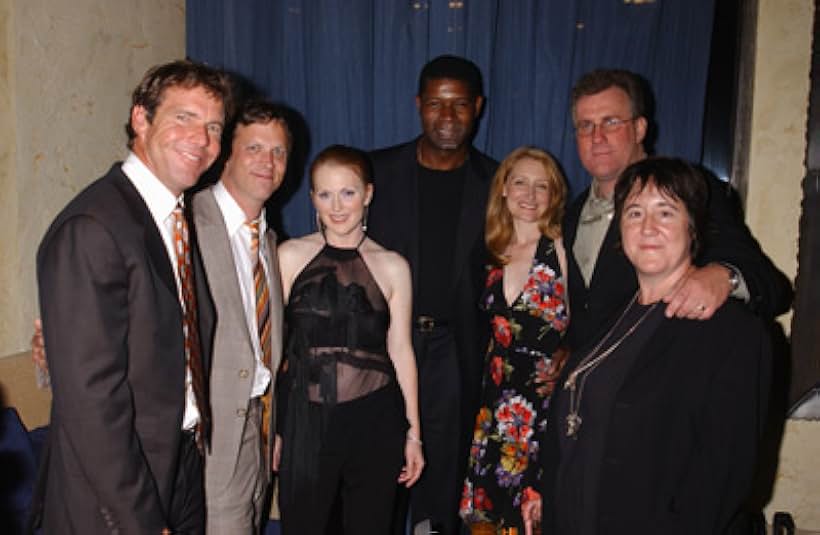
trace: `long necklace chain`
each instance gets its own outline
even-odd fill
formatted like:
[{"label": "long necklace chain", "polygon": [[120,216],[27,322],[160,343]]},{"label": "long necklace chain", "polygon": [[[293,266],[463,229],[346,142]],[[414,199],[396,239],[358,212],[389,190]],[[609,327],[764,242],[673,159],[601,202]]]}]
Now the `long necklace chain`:
[{"label": "long necklace chain", "polygon": [[638,294],[637,292],[613,326],[599,342],[569,375],[564,384],[564,389],[570,392],[569,412],[566,418],[566,435],[576,439],[583,420],[579,413],[586,380],[591,373],[608,357],[636,330],[656,307],[658,302],[653,303],[624,334],[608,347],[599,353],[602,347],[614,333],[637,301]]}]

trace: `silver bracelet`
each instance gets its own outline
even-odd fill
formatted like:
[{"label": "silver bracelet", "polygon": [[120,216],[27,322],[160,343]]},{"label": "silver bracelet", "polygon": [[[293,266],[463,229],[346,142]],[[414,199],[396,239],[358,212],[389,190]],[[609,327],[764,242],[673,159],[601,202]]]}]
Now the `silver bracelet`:
[{"label": "silver bracelet", "polygon": [[408,432],[406,436],[407,440],[418,444],[421,445],[423,444],[422,440]]}]

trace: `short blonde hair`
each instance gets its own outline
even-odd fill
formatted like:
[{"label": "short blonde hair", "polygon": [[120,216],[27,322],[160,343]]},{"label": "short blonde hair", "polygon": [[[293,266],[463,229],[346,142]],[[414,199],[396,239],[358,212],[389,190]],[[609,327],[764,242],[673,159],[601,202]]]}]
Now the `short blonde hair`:
[{"label": "short blonde hair", "polygon": [[543,166],[547,174],[549,189],[549,203],[538,223],[541,233],[554,240],[561,236],[561,223],[564,212],[564,204],[567,190],[564,177],[554,158],[544,151],[533,147],[524,146],[516,149],[505,158],[494,175],[490,188],[486,214],[485,241],[493,264],[500,266],[506,264],[508,260],[503,254],[513,236],[513,222],[503,194],[504,186],[513,167],[520,161],[527,158],[537,161]]}]

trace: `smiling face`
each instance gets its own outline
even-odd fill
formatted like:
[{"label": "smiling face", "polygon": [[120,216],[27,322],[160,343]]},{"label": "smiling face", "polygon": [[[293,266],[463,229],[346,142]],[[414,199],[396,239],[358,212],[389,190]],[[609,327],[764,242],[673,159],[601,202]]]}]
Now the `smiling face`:
[{"label": "smiling face", "polygon": [[476,121],[480,113],[483,102],[483,97],[473,95],[467,83],[459,80],[445,78],[428,80],[422,93],[416,97],[416,103],[419,111],[424,138],[437,149],[443,151],[452,151],[464,148],[468,142]]},{"label": "smiling face", "polygon": [[550,201],[550,181],[545,167],[537,160],[525,157],[520,160],[512,167],[503,187],[503,195],[506,199],[506,206],[514,220],[531,223],[538,222],[548,208]]},{"label": "smiling face", "polygon": [[361,226],[365,208],[371,201],[373,189],[372,185],[368,184],[350,167],[332,162],[326,162],[313,169],[311,199],[321,222],[325,228],[325,233],[329,241],[333,238],[337,245],[355,245],[361,237],[363,231]]},{"label": "smiling face", "polygon": [[[593,177],[598,187],[604,189],[600,193],[606,196],[610,196],[616,180],[629,165],[645,157],[642,143],[646,134],[647,122],[644,117],[633,118],[633,113],[629,98],[625,91],[617,87],[611,87],[598,93],[581,97],[577,100],[574,110],[574,122],[576,126],[586,122],[596,125],[588,136],[576,132],[576,139],[578,154],[583,166]],[[605,133],[601,126],[606,120],[617,119],[623,121],[616,129]]]},{"label": "smiling face", "polygon": [[286,171],[288,158],[288,140],[286,130],[278,120],[273,120],[264,123],[238,124],[234,133],[231,154],[225,165],[222,175],[222,180],[226,188],[245,213],[249,220],[257,218],[267,200],[280,186]]},{"label": "smiling face", "polygon": [[692,239],[690,217],[685,205],[679,200],[662,193],[651,180],[639,191],[641,184],[637,181],[625,200],[620,222],[623,250],[635,268],[642,287],[646,281],[656,285],[677,281],[691,264],[690,248]]},{"label": "smiling face", "polygon": [[202,87],[187,88],[173,85],[165,90],[151,121],[144,107],[134,105],[131,115],[131,125],[136,134],[133,144],[133,151],[161,182],[176,196],[197,183],[200,177],[211,165],[219,154],[221,135],[224,123],[223,102],[209,93]]}]

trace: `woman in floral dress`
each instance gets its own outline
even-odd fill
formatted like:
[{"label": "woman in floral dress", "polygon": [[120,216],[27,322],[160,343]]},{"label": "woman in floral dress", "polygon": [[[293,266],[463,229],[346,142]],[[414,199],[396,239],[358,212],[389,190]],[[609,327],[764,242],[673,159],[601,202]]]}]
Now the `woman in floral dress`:
[{"label": "woman in floral dress", "polygon": [[480,306],[489,313],[493,334],[486,357],[481,403],[476,419],[467,473],[463,489],[460,510],[461,518],[477,532],[480,526],[524,528],[520,510],[522,503],[534,497],[540,476],[537,459],[540,441],[545,429],[549,399],[563,359],[559,347],[569,319],[565,277],[566,263],[560,233],[566,190],[564,180],[554,160],[543,151],[523,146],[513,152],[501,163],[491,186],[486,219],[486,242],[493,261]]}]

